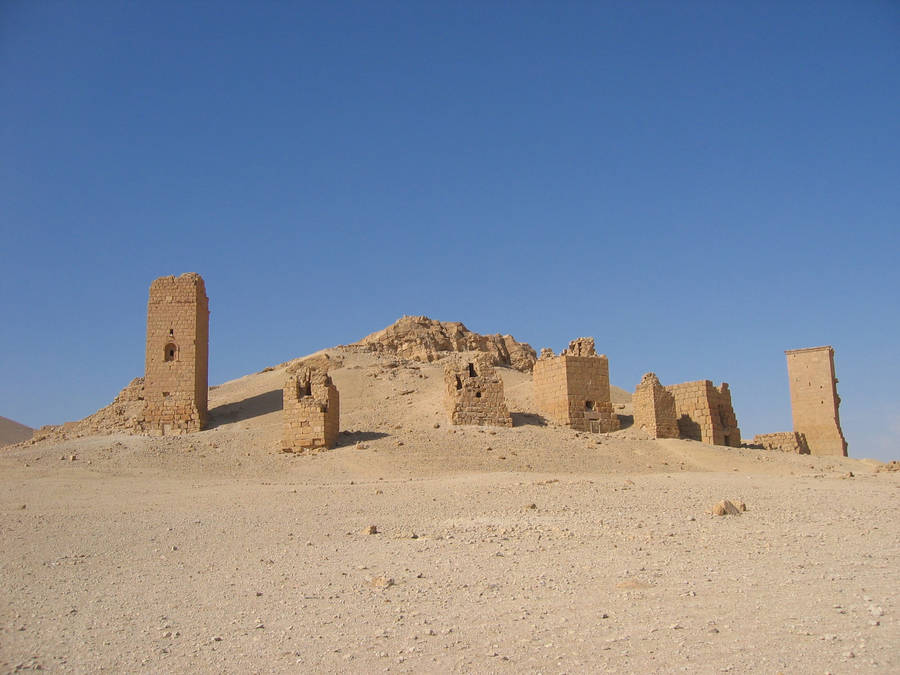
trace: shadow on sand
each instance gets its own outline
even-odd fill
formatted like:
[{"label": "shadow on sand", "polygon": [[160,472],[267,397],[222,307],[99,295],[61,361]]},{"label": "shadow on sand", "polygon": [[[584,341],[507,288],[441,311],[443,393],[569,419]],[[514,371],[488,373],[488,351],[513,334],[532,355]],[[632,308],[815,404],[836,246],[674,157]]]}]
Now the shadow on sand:
[{"label": "shadow on sand", "polygon": [[619,422],[620,426],[620,430],[629,428],[634,425],[634,415],[617,415]]},{"label": "shadow on sand", "polygon": [[341,431],[338,441],[335,447],[348,447],[354,445],[359,442],[371,441],[387,437],[391,434],[369,431]]},{"label": "shadow on sand", "polygon": [[538,414],[519,412],[512,412],[511,416],[514,427],[529,425],[538,426],[547,426],[547,422],[545,418]]},{"label": "shadow on sand", "polygon": [[238,402],[218,406],[209,411],[207,429],[212,429],[224,424],[243,421],[279,410],[283,408],[282,393],[280,388],[248,398]]}]

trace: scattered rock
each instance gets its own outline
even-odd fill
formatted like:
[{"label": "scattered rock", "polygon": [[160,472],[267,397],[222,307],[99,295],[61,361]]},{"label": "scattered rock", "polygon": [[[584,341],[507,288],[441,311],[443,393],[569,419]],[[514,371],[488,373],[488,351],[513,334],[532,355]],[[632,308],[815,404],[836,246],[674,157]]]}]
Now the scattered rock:
[{"label": "scattered rock", "polygon": [[394,579],[383,575],[374,577],[368,579],[368,583],[370,586],[379,590],[383,590],[395,585]]},{"label": "scattered rock", "polygon": [[526,506],[526,509],[536,509],[536,503],[530,503],[530,504]]},{"label": "scattered rock", "polygon": [[376,525],[371,525],[366,528],[365,533],[369,535],[374,535],[379,533]]},{"label": "scattered rock", "polygon": [[741,515],[741,509],[729,500],[724,500],[712,506],[711,513],[716,516],[735,515]]}]

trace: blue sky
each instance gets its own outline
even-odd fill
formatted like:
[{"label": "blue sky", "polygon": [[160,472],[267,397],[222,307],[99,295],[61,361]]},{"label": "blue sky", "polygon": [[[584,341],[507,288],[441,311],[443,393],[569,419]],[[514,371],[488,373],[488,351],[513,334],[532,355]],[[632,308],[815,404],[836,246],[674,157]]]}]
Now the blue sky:
[{"label": "blue sky", "polygon": [[510,333],[536,347],[561,348],[576,336],[593,335],[610,362],[613,383],[631,390],[649,369],[667,383],[698,379],[728,380],[744,435],[791,429],[784,349],[833,344],[851,457],[900,458],[900,311],[900,6],[895,2],[357,2],[37,2],[6,0],[0,14],[0,414],[33,426],[81,418],[109,402],[131,378],[142,374],[147,290],[154,277],[196,270],[206,278],[211,310],[210,381],[215,384],[333,344],[352,342],[408,313],[462,321],[474,331]]}]

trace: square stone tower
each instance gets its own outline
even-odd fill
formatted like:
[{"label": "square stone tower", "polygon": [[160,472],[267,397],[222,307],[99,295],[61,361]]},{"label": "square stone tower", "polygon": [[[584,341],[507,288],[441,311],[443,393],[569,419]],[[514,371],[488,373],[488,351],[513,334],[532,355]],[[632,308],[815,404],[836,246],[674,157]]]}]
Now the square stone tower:
[{"label": "square stone tower", "polygon": [[674,396],[679,437],[711,444],[737,447],[741,447],[741,438],[728,384],[723,382],[720,387],[715,387],[709,379],[666,386],[667,390]]},{"label": "square stone tower", "polygon": [[338,439],[340,411],[339,392],[326,372],[317,368],[302,366],[287,371],[283,391],[283,449],[295,452],[314,449],[335,447]]},{"label": "square stone tower", "polygon": [[452,425],[479,425],[512,426],[512,420],[505,402],[503,382],[495,370],[488,355],[481,353],[474,353],[461,357],[452,358],[445,366],[444,374],[445,388],[445,404]]},{"label": "square stone tower", "polygon": [[543,349],[539,360],[534,364],[533,377],[536,402],[541,412],[551,421],[577,430],[601,433],[619,430],[619,422],[611,404],[609,378],[609,364],[606,355],[596,355],[593,338],[578,338],[570,343],[569,347],[558,357],[553,355],[552,350]]},{"label": "square stone tower", "polygon": [[178,434],[201,430],[206,423],[208,408],[208,349],[209,317],[208,300],[203,279],[197,273],[187,273],[178,277],[170,276],[158,278],[150,286],[148,308],[144,391],[144,427],[153,434]]},{"label": "square stone tower", "polygon": [[837,393],[834,363],[834,349],[830,346],[786,351],[794,431],[804,434],[811,454],[847,456],[847,443],[843,435],[839,418],[840,398]]},{"label": "square stone tower", "polygon": [[679,438],[679,432],[676,420],[675,398],[672,393],[662,386],[656,374],[651,372],[645,374],[636,389],[632,399],[635,427],[643,429],[654,438]]}]

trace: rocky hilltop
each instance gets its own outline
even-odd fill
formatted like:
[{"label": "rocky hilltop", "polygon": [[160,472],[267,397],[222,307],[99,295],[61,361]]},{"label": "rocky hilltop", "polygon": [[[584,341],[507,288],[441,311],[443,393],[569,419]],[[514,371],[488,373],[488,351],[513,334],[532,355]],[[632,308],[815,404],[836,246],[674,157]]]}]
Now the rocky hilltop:
[{"label": "rocky hilltop", "polygon": [[531,371],[537,357],[535,350],[528,344],[519,342],[509,335],[483,335],[470,331],[462,322],[443,322],[424,316],[404,316],[390,326],[370,335],[358,342],[348,346],[362,351],[394,355],[404,359],[428,363],[438,360],[453,352],[478,351],[490,355],[494,365],[505,365],[524,372]]}]

